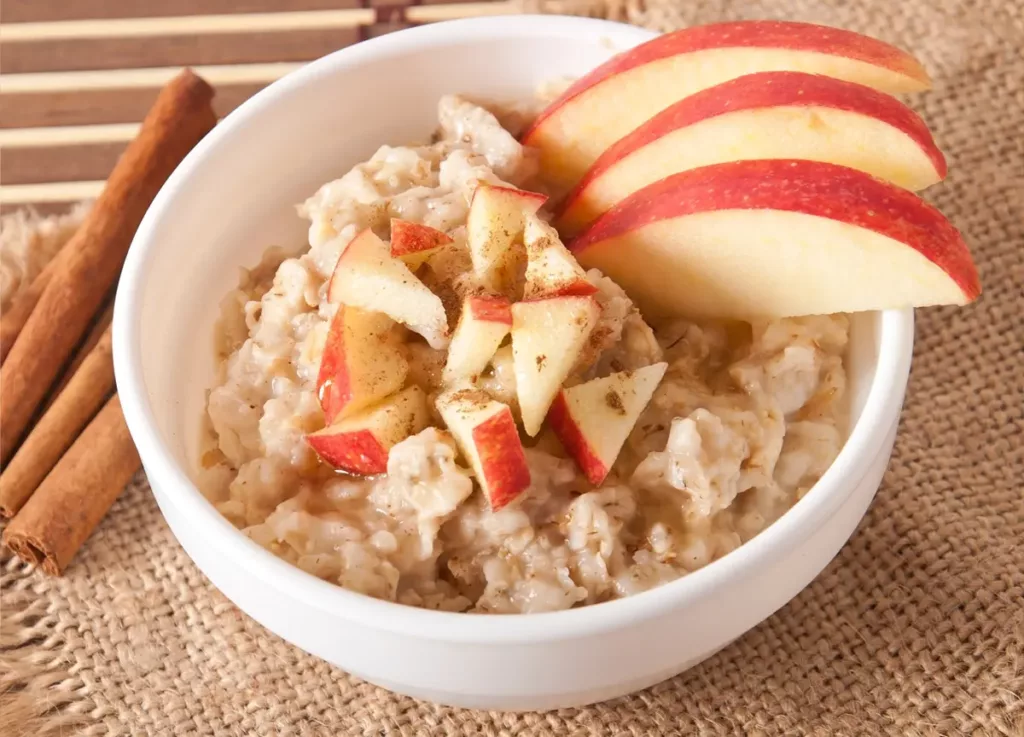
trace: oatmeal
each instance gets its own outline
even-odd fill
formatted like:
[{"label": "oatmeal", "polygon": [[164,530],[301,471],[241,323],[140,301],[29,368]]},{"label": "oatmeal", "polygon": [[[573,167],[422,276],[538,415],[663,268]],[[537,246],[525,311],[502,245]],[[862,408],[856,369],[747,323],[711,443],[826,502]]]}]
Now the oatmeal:
[{"label": "oatmeal", "polygon": [[[510,613],[558,610],[630,595],[678,578],[725,555],[763,530],[800,499],[833,461],[842,444],[847,319],[841,315],[783,319],[755,324],[675,319],[650,326],[623,288],[597,270],[582,269],[547,222],[542,196],[520,190],[538,189],[536,159],[486,108],[453,95],[440,101],[436,142],[416,147],[382,147],[367,161],[322,187],[298,208],[309,221],[309,249],[295,258],[272,251],[224,301],[218,339],[220,374],[208,397],[209,445],[203,454],[203,490],[224,515],[256,542],[305,571],[354,591],[404,604],[451,611]],[[494,209],[471,215],[474,199],[492,198]],[[480,251],[481,231],[493,250]]]}]

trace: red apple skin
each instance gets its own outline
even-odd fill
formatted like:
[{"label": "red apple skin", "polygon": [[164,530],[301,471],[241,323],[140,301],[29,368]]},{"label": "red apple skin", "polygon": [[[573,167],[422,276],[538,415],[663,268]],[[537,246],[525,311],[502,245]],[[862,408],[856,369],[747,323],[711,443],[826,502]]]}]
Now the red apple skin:
[{"label": "red apple skin", "polygon": [[490,506],[495,511],[501,509],[529,487],[531,481],[529,470],[511,411],[502,411],[492,416],[473,429],[473,440],[480,458],[480,465],[484,472],[490,494]]},{"label": "red apple skin", "polygon": [[946,178],[947,165],[926,124],[914,111],[891,96],[864,85],[828,77],[800,72],[779,71],[750,74],[698,92],[673,104],[615,143],[601,155],[559,207],[555,217],[560,217],[587,186],[622,159],[652,142],[678,130],[716,116],[746,110],[783,106],[824,107],[857,113],[880,120],[899,130],[916,142],[932,161],[939,179]]},{"label": "red apple skin", "polygon": [[930,85],[928,74],[914,57],[897,48],[878,40],[845,30],[807,23],[784,21],[739,21],[693,27],[661,36],[616,56],[578,80],[542,112],[522,137],[523,144],[529,145],[532,134],[544,120],[570,100],[581,95],[603,80],[663,58],[710,49],[737,47],[781,48],[842,56],[890,69],[920,81],[923,88]]},{"label": "red apple skin", "polygon": [[867,229],[910,246],[941,268],[961,289],[970,302],[981,292],[978,274],[967,247],[958,231],[939,211],[912,193],[853,169],[823,162],[781,159],[736,161],[685,171],[665,178],[634,193],[599,218],[570,244],[570,250],[579,255],[590,246],[652,223],[702,212],[729,210],[763,209],[797,212],[829,219]]},{"label": "red apple skin", "polygon": [[332,423],[339,413],[353,398],[350,375],[345,360],[344,332],[342,328],[343,320],[342,312],[345,308],[341,306],[338,310],[328,332],[318,373],[317,383],[319,399],[327,424]]},{"label": "red apple skin", "polygon": [[563,391],[559,391],[549,410],[546,421],[571,458],[573,458],[591,484],[598,486],[603,482],[610,470],[593,452],[581,432],[577,423],[573,420]]},{"label": "red apple skin", "polygon": [[396,218],[391,219],[391,256],[398,257],[413,253],[417,253],[452,243],[453,239],[446,233],[428,226],[411,222]]},{"label": "red apple skin", "polygon": [[472,296],[467,298],[466,308],[475,319],[485,322],[491,322],[512,325],[511,303],[507,298],[499,296],[488,296]]},{"label": "red apple skin", "polygon": [[337,469],[360,475],[369,475],[385,473],[387,471],[388,449],[383,446],[369,429],[358,430],[358,431],[331,436],[321,435],[306,435],[307,442],[321,458]]},{"label": "red apple skin", "polygon": [[529,299],[521,301],[533,301],[561,296],[589,296],[597,293],[598,289],[590,282],[582,279],[561,287],[551,292]]}]

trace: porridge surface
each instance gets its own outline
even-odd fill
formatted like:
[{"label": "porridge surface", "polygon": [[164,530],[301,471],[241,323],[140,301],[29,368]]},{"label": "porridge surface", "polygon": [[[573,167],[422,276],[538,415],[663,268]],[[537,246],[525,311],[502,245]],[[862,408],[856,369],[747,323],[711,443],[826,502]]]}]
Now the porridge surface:
[{"label": "porridge surface", "polygon": [[[440,100],[437,142],[419,147],[382,147],[366,162],[323,186],[298,209],[309,221],[309,250],[294,259],[272,250],[224,300],[218,339],[221,373],[208,398],[209,444],[203,455],[203,488],[221,512],[256,542],[308,572],[358,592],[406,604],[453,611],[532,612],[562,609],[637,593],[700,568],[752,538],[793,505],[820,477],[841,448],[848,321],[841,315],[777,320],[754,325],[677,320],[650,327],[616,283],[593,269],[586,276],[598,289],[601,317],[570,383],[663,361],[670,367],[602,486],[594,490],[547,430],[525,444],[532,486],[510,505],[493,512],[441,422],[392,447],[385,475],[365,479],[339,474],[318,459],[304,436],[325,426],[315,384],[328,327],[337,307],[326,300],[327,282],[349,239],[367,227],[387,240],[392,216],[446,231],[455,240],[416,273],[432,289],[444,284],[456,294],[439,294],[446,305],[456,302],[473,281],[464,229],[471,196],[479,182],[537,189],[535,160],[489,110],[452,95]],[[436,397],[445,355],[410,333],[404,347],[410,366],[408,382]],[[477,386],[515,409],[516,394],[511,351],[507,344],[500,348]]]}]

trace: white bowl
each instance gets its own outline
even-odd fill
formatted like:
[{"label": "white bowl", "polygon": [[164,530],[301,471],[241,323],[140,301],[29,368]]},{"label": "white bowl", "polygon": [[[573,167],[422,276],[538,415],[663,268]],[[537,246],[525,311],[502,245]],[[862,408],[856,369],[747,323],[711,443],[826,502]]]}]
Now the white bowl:
[{"label": "white bowl", "polygon": [[251,542],[215,511],[193,484],[204,395],[214,379],[213,327],[221,297],[236,284],[239,266],[256,264],[266,246],[302,244],[306,231],[293,206],[383,144],[423,139],[434,128],[436,100],[448,91],[511,99],[528,97],[538,83],[561,75],[579,75],[617,52],[650,38],[651,33],[624,25],[583,18],[518,16],[457,21],[404,30],[334,53],[268,87],[225,119],[187,158],[160,192],[136,234],[119,286],[114,323],[115,364],[121,402],[159,506],[182,546],[211,581],[244,611],[281,637],[353,674],[397,692],[447,704],[488,709],[539,710],[590,703],[642,689],[698,663],[773,613],[806,586],[835,555],[862,517],[877,488],[890,455],[909,370],[914,320],[911,310],[855,316],[848,365],[854,428],[838,459],[812,491],[777,523],[730,555],[682,579],[635,597],[563,612],[516,616],[451,614],[410,608],[353,593],[304,573]]}]

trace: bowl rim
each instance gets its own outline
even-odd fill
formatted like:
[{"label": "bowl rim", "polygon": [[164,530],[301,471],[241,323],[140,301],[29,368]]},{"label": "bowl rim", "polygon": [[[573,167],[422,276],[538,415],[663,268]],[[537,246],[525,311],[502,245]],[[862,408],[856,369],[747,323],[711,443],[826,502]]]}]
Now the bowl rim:
[{"label": "bowl rim", "polygon": [[532,35],[580,36],[603,35],[638,44],[658,34],[613,21],[566,16],[516,15],[453,20],[402,30],[340,50],[319,59],[269,85],[228,115],[179,165],[154,199],[135,235],[118,284],[113,322],[113,353],[118,391],[126,421],[148,473],[159,480],[156,485],[176,491],[161,497],[202,529],[202,537],[234,566],[242,567],[281,594],[309,607],[368,628],[436,641],[492,644],[539,643],[585,637],[638,624],[692,604],[751,575],[792,552],[846,500],[882,448],[886,431],[898,417],[911,363],[914,329],[913,309],[891,310],[881,313],[880,342],[875,374],[861,415],[834,462],[809,492],[793,507],[759,535],[719,560],[667,584],[624,598],[568,610],[526,615],[503,614],[479,615],[428,610],[372,598],[318,578],[284,561],[246,537],[214,508],[163,444],[147,394],[142,368],[139,309],[156,232],[170,226],[175,196],[189,186],[190,175],[219,143],[286,94],[322,76],[413,50],[471,40]]}]

